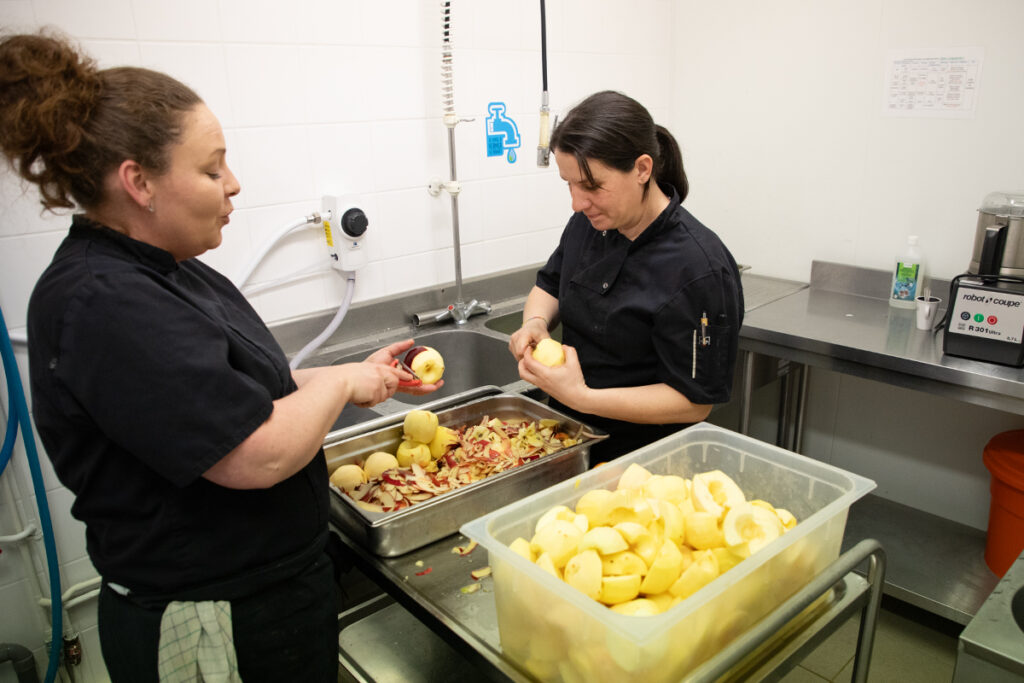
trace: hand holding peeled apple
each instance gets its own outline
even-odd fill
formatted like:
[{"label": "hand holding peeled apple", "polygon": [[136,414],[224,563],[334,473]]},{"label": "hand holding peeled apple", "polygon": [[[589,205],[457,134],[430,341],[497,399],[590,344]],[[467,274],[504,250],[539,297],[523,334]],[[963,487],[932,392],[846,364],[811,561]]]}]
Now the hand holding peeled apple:
[{"label": "hand holding peeled apple", "polygon": [[[519,359],[518,368],[521,379],[530,382],[557,400],[566,405],[580,405],[584,394],[588,389],[576,351],[573,347],[560,344],[549,337],[537,344],[536,348],[529,348]],[[558,364],[557,351],[563,353],[564,361]]]}]

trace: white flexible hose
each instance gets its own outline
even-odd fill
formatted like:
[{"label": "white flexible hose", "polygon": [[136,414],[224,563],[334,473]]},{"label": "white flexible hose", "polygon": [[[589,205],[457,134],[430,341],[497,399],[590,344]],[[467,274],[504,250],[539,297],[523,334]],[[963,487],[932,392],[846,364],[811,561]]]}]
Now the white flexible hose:
[{"label": "white flexible hose", "polygon": [[315,338],[299,351],[289,364],[291,369],[296,369],[306,357],[322,345],[339,327],[347,312],[353,298],[355,281],[355,272],[347,272],[346,276],[347,284],[344,300],[329,325]]},{"label": "white flexible hose", "polygon": [[241,276],[234,281],[235,286],[241,290],[253,273],[262,261],[275,245],[282,239],[289,234],[313,222],[312,215],[293,222],[285,226],[273,237],[265,242],[261,249],[247,264],[243,270]]},{"label": "white flexible hose", "polygon": [[284,284],[310,278],[327,273],[334,269],[329,266],[325,266],[322,264],[314,264],[314,265],[301,268],[286,275],[273,280],[245,286],[242,290],[246,296],[254,295],[280,286]]}]

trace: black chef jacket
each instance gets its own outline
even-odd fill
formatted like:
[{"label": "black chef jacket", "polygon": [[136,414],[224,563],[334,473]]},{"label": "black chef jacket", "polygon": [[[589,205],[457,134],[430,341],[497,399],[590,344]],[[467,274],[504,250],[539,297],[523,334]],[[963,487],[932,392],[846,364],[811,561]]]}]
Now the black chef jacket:
[{"label": "black chef jacket", "polygon": [[284,354],[255,311],[228,280],[195,258],[177,263],[169,253],[76,215],[69,233],[32,292],[28,316],[30,372],[35,422],[58,477],[75,495],[71,513],[86,524],[88,556],[103,577],[143,595],[182,595],[189,599],[231,599],[233,592],[255,589],[312,560],[322,551],[327,528],[328,488],[326,464],[322,451],[301,471],[269,489],[235,490],[218,486],[200,476],[258,428],[272,414],[272,402],[296,389]]},{"label": "black chef jacket", "polygon": [[[730,252],[716,235],[681,206],[677,192],[667,183],[660,187],[671,198],[668,207],[632,242],[617,231],[597,231],[582,212],[574,214],[563,231],[560,244],[536,277],[536,285],[558,299],[564,342],[576,348],[587,384],[592,388],[627,387],[666,383],[697,405],[728,402],[744,309],[739,270]],[[555,402],[556,406],[613,436],[604,446],[592,450],[591,459],[609,459],[687,426],[686,424],[642,425],[580,413]]]}]

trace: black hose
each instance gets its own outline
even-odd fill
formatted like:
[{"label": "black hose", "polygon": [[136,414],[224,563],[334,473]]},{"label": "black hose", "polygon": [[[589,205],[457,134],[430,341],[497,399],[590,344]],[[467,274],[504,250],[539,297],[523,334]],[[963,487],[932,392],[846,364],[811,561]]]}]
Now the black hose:
[{"label": "black hose", "polygon": [[546,19],[545,0],[540,0],[541,39],[542,65],[542,88],[543,92],[548,92],[547,62],[546,33]]},{"label": "black hose", "polygon": [[0,663],[11,661],[19,683],[39,683],[39,679],[35,660],[30,650],[22,645],[11,643],[0,643]]}]

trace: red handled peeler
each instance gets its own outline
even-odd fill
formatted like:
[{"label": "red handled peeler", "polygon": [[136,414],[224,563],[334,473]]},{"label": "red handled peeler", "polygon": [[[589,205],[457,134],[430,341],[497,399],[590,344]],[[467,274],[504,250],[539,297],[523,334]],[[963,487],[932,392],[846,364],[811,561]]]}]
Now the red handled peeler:
[{"label": "red handled peeler", "polygon": [[391,367],[400,367],[413,376],[414,380],[399,380],[399,386],[404,387],[414,387],[422,385],[422,382],[407,364],[397,358],[392,360]]}]

